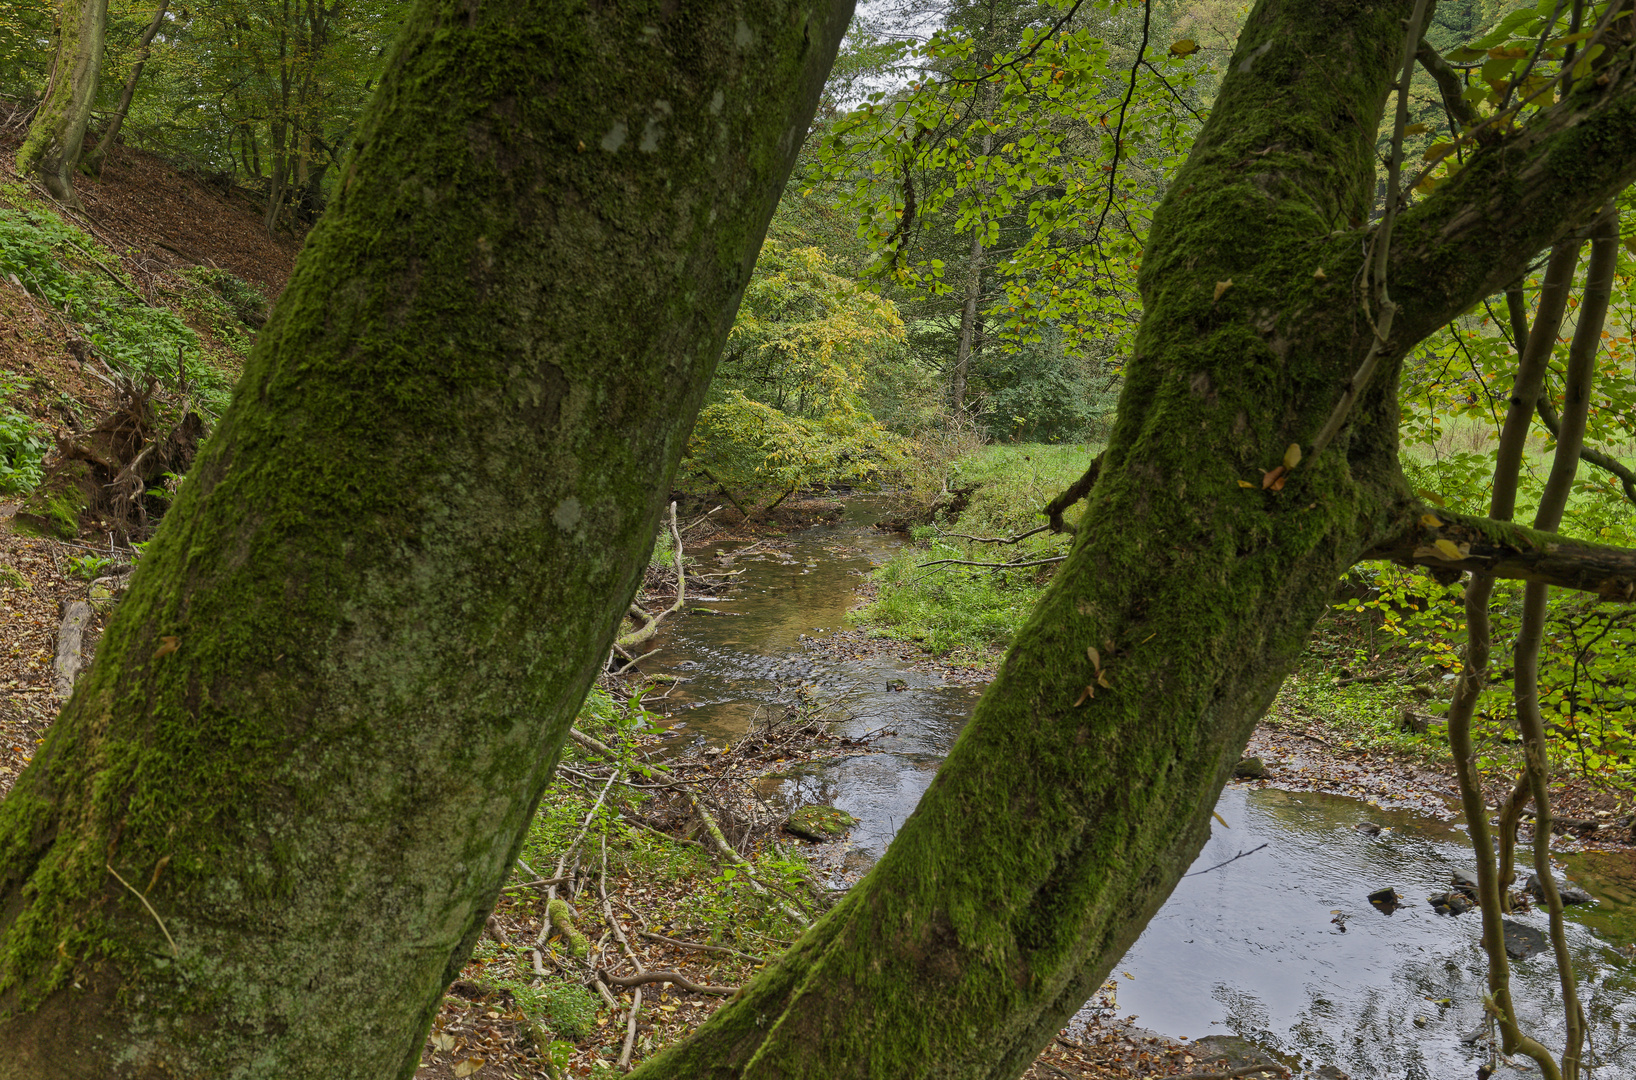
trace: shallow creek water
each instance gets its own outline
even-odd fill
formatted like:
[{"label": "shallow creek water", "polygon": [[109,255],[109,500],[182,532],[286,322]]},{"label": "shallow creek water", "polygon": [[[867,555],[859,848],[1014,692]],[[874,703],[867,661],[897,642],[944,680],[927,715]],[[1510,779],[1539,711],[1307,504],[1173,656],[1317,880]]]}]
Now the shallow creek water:
[{"label": "shallow creek water", "polygon": [[[1445,889],[1452,869],[1470,866],[1460,825],[1335,796],[1235,786],[1224,791],[1217,809],[1224,821],[1159,914],[1115,970],[1113,1013],[1170,1036],[1236,1035],[1253,1040],[1300,1071],[1331,1063],[1355,1079],[1472,1077],[1487,1050],[1462,1043],[1461,1036],[1481,1026],[1485,981],[1477,915],[1437,916],[1425,898]],[[846,693],[851,718],[838,729],[848,737],[886,730],[873,744],[878,752],[800,771],[773,793],[791,804],[825,801],[857,816],[844,865],[858,870],[877,858],[922,794],[976,702],[976,691],[877,655],[838,659],[803,644],[843,626],[862,574],[889,556],[899,541],[872,528],[869,503],[854,502],[840,522],[792,534],[793,547],[752,548],[728,565],[743,572],[717,616],[685,615],[657,641],[662,651],[644,667],[683,678],[662,703],[676,735],[718,741],[746,733],[757,710],[779,709],[800,681],[831,695]],[[1629,855],[1570,855],[1563,860],[1567,875],[1602,900],[1595,908],[1573,909],[1570,936],[1602,1080],[1636,1080],[1636,964],[1628,950],[1636,935],[1636,859]],[[1513,964],[1514,991],[1529,1031],[1553,1047],[1561,1040],[1560,992],[1548,953]],[[1391,916],[1369,906],[1367,893],[1394,887],[1405,901]],[[1387,826],[1378,837],[1353,828],[1364,820]],[[1496,1075],[1538,1073],[1520,1062]],[[1518,920],[1544,928],[1543,915],[1523,914]],[[708,549],[691,553],[707,564],[718,561]],[[1111,1006],[1102,998],[1080,1014]]]}]

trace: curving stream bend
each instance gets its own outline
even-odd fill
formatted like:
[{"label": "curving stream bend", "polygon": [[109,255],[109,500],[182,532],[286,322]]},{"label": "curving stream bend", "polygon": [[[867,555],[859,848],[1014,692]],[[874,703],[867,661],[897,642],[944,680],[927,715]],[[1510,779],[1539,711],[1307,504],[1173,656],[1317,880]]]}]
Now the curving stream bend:
[{"label": "curving stream bend", "polygon": [[[1425,898],[1447,889],[1450,871],[1470,865],[1462,826],[1332,795],[1235,786],[1224,791],[1217,809],[1229,827],[1218,828],[1189,874],[1116,969],[1110,985],[1078,1017],[1111,1012],[1172,1036],[1236,1035],[1255,1042],[1307,1076],[1328,1064],[1357,1080],[1425,1080],[1475,1076],[1489,1051],[1461,1039],[1482,1025],[1485,981],[1477,915],[1437,916]],[[651,669],[683,678],[664,701],[672,731],[713,740],[742,736],[758,709],[779,708],[802,681],[829,695],[845,694],[853,716],[837,732],[852,737],[882,730],[871,753],[784,776],[774,794],[788,803],[826,802],[858,817],[842,866],[858,872],[877,858],[924,791],[976,701],[977,689],[879,656],[835,657],[806,643],[843,627],[863,573],[888,558],[901,541],[870,527],[876,513],[869,500],[855,500],[838,522],[791,534],[788,544],[732,554],[733,544],[690,554],[744,571],[716,616],[686,615],[662,633]],[[1627,853],[1566,856],[1566,873],[1602,901],[1591,909],[1572,909],[1570,936],[1597,1057],[1596,1080],[1636,1080],[1636,856]],[[1560,1046],[1561,1025],[1555,970],[1547,953],[1513,964],[1514,993],[1528,1030],[1548,1045]],[[1390,916],[1370,907],[1368,892],[1394,887],[1405,902]],[[1501,1063],[1497,1076],[1538,1074],[1530,1062]],[[1377,837],[1354,828],[1364,820],[1387,826]],[[1517,919],[1544,928],[1543,915],[1523,914]]]}]

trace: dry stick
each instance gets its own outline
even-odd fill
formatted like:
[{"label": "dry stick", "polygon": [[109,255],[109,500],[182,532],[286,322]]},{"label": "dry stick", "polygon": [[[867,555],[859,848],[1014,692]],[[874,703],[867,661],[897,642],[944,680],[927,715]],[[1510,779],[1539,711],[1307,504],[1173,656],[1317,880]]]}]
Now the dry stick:
[{"label": "dry stick", "polygon": [[[769,890],[756,876],[753,866],[727,844],[718,824],[699,798],[689,792],[689,801],[711,839],[715,850],[744,873],[753,891],[765,896]],[[569,736],[580,746],[611,758],[618,756],[610,747],[572,727]],[[810,920],[804,914],[787,904],[780,904],[781,908],[801,926],[810,926]],[[652,764],[646,766],[652,773],[678,785],[685,784],[673,773]]]},{"label": "dry stick", "polygon": [[[1482,926],[1482,944],[1488,959],[1488,983],[1506,1054],[1523,1052],[1540,1064],[1548,1080],[1561,1080],[1554,1060],[1543,1045],[1521,1033],[1510,994],[1509,958],[1505,951],[1501,888],[1471,733],[1471,723],[1477,699],[1486,681],[1492,639],[1488,611],[1495,577],[1474,572],[1466,590],[1465,606],[1468,640],[1460,676],[1456,683],[1448,714],[1448,733],[1464,810],[1475,855]],[[1548,265],[1532,330],[1526,328],[1526,317],[1513,308],[1512,315],[1519,360],[1498,445],[1489,517],[1509,521],[1514,514],[1518,475],[1526,440],[1552,347],[1556,340],[1578,256],[1577,241],[1554,246]]]},{"label": "dry stick", "polygon": [[642,972],[633,976],[614,976],[604,971],[599,974],[611,985],[623,987],[631,987],[660,982],[669,982],[681,987],[689,992],[714,996],[730,996],[738,992],[739,987],[717,986],[695,983],[680,973],[672,971],[655,970]]},{"label": "dry stick", "polygon": [[[606,872],[607,852],[606,835],[601,836],[598,890],[604,915],[615,939],[640,975],[643,971],[643,966],[631,946],[613,912],[606,890]],[[618,1067],[622,1069],[628,1067],[634,1046],[638,1016],[642,999],[641,990],[637,989],[633,996],[633,1001],[628,1019],[626,1036],[618,1061]],[[611,982],[616,981],[604,971],[596,970],[598,976]]]},{"label": "dry stick", "polygon": [[179,950],[163,921],[146,897],[119,874],[109,863],[105,866],[111,874],[125,887],[135,895],[154,919],[165,936],[172,949],[173,957],[179,956]]},{"label": "dry stick", "polygon": [[690,942],[644,930],[639,932],[640,936],[646,939],[691,950],[719,953],[734,956],[760,964],[765,963],[766,959],[726,947]]},{"label": "dry stick", "polygon": [[[1514,653],[1514,698],[1519,729],[1524,739],[1526,771],[1536,810],[1533,850],[1534,868],[1549,911],[1551,936],[1562,990],[1567,1032],[1561,1063],[1564,1080],[1577,1080],[1585,1035],[1585,1022],[1563,928],[1562,905],[1550,863],[1549,766],[1539,702],[1538,660],[1547,616],[1549,586],[1530,582],[1525,588],[1523,618]],[[1611,295],[1618,254],[1618,220],[1616,204],[1610,204],[1593,224],[1591,250],[1585,287],[1566,370],[1562,421],[1556,450],[1534,523],[1536,529],[1553,532],[1559,527],[1576,472],[1584,436],[1600,338]]]},{"label": "dry stick", "polygon": [[[558,883],[571,879],[574,875],[563,875],[569,858],[576,850],[588,832],[595,815],[622,770],[617,767],[586,815],[578,833],[560,858],[555,870],[554,878]],[[549,936],[554,920],[549,917],[543,920],[541,933],[536,942],[536,947],[541,946]],[[557,883],[552,883],[548,890],[548,912],[552,911],[557,898]]]},{"label": "dry stick", "polygon": [[627,1028],[625,1038],[617,1064],[621,1070],[628,1069],[634,1045],[639,1013],[642,1003],[642,992],[639,987],[634,991],[632,1003],[627,1020]]},{"label": "dry stick", "polygon": [[1364,297],[1367,312],[1372,288],[1379,315],[1373,317],[1373,338],[1369,352],[1343,390],[1342,395],[1312,443],[1308,460],[1316,459],[1340,431],[1357,399],[1372,380],[1388,341],[1398,308],[1387,292],[1386,272],[1392,231],[1403,200],[1401,180],[1404,135],[1408,122],[1410,85],[1414,71],[1415,59],[1429,0],[1416,0],[1408,25],[1397,92],[1397,108],[1387,182],[1387,205],[1381,222],[1373,238],[1365,282]]},{"label": "dry stick", "polygon": [[[667,609],[651,616],[641,613],[648,622],[631,633],[617,639],[616,646],[626,648],[646,641],[656,633],[663,619],[681,609],[686,598],[684,558],[682,543],[677,521],[677,504],[673,501],[670,505],[670,529],[674,544],[677,591],[674,603]],[[633,606],[633,613],[641,611]]]}]

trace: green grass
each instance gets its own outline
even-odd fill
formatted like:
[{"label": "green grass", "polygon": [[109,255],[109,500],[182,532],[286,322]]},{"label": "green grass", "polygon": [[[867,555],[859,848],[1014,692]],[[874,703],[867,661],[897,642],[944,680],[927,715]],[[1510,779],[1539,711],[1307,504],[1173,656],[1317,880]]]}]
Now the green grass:
[{"label": "green grass", "polygon": [[[1008,570],[958,566],[924,567],[929,562],[948,559],[983,562],[1028,561],[1056,556],[1066,550],[1066,538],[1045,533],[1012,545],[983,544],[959,536],[1005,537],[1026,532],[1046,522],[1040,510],[1082,475],[1096,451],[1087,447],[1040,444],[988,445],[954,459],[947,468],[946,483],[951,490],[975,488],[957,522],[943,518],[915,530],[916,545],[905,549],[876,571],[873,579],[879,590],[877,598],[853,617],[877,635],[916,642],[935,655],[970,662],[989,662],[1011,639],[1036,602],[1054,567],[1047,565]],[[1065,515],[1071,523],[1078,511]]]}]

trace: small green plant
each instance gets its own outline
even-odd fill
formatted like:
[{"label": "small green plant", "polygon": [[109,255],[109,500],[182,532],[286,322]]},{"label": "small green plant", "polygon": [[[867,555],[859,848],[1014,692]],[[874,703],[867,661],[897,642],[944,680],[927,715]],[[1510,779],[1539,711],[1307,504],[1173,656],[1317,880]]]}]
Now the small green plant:
[{"label": "small green plant", "polygon": [[88,581],[101,577],[105,571],[117,562],[114,558],[94,555],[72,556],[67,561],[68,572],[75,576]]},{"label": "small green plant", "polygon": [[[42,462],[48,446],[45,434],[33,420],[0,404],[0,494],[23,494],[37,486],[43,478]],[[0,377],[0,403],[6,402],[16,391],[15,382]]]}]

